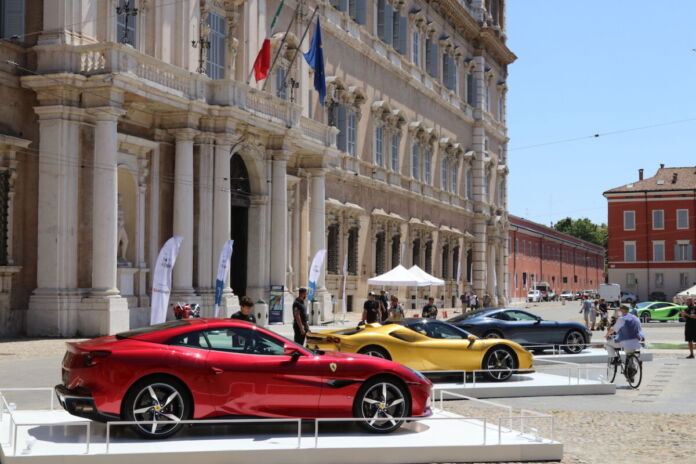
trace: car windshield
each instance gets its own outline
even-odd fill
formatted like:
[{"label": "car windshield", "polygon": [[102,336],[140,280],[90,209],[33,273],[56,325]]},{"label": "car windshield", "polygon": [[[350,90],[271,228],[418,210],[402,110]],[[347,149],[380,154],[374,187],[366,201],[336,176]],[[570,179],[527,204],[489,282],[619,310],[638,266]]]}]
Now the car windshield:
[{"label": "car windshield", "polygon": [[641,302],[636,305],[637,308],[644,308],[654,303],[652,302]]},{"label": "car windshield", "polygon": [[414,331],[433,339],[468,339],[469,333],[453,325],[438,321],[430,321],[422,319],[417,319],[415,320],[405,321],[403,325]]}]

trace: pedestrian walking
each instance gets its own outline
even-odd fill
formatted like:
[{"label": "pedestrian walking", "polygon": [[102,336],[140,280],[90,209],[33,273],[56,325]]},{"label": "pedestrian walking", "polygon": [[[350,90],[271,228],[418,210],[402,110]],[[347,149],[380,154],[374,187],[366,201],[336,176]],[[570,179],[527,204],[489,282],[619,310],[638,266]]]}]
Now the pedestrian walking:
[{"label": "pedestrian walking", "polygon": [[694,299],[690,297],[686,301],[686,308],[681,311],[681,315],[685,320],[685,340],[688,344],[690,354],[685,358],[690,359],[694,359],[694,342],[696,342],[696,307],[694,304]]},{"label": "pedestrian walking", "polygon": [[583,314],[584,321],[586,328],[590,329],[590,314],[592,310],[593,304],[588,295],[583,295],[581,298],[581,308],[579,313]]},{"label": "pedestrian walking", "polygon": [[470,293],[466,292],[459,296],[461,301],[462,307],[462,312],[466,312],[468,310],[469,306],[469,294]]},{"label": "pedestrian walking", "polygon": [[434,298],[429,296],[428,300],[428,304],[425,305],[422,310],[422,317],[425,318],[436,319],[437,317],[438,311],[437,307],[434,303]]},{"label": "pedestrian walking", "polygon": [[591,331],[595,331],[596,323],[597,319],[600,315],[599,308],[599,304],[598,300],[593,300],[592,303],[590,314],[590,323],[591,327],[590,329]]},{"label": "pedestrian walking", "polygon": [[300,345],[304,345],[307,333],[309,332],[309,328],[307,318],[307,312],[305,302],[307,295],[307,288],[299,288],[298,296],[293,303],[293,321],[294,341]]},{"label": "pedestrian walking", "polygon": [[478,309],[478,298],[476,293],[472,292],[470,296],[470,304],[471,310],[475,310]]},{"label": "pedestrian walking", "polygon": [[399,302],[398,297],[392,294],[390,301],[390,306],[388,310],[388,321],[399,321],[405,319],[405,315],[403,307]]},{"label": "pedestrian walking", "polygon": [[231,318],[232,319],[242,320],[256,324],[256,318],[252,311],[254,304],[253,300],[247,296],[243,296],[240,301],[240,310],[232,315]]}]

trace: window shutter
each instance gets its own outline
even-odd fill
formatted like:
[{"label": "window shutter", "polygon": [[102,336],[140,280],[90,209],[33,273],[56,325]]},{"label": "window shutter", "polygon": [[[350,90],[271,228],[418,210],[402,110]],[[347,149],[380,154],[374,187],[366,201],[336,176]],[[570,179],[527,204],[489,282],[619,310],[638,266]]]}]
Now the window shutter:
[{"label": "window shutter", "polygon": [[25,0],[5,0],[2,2],[2,24],[0,24],[2,28],[2,38],[10,39],[11,37],[16,36],[22,41],[24,38]]},{"label": "window shutter", "polygon": [[385,41],[385,8],[386,0],[377,0],[377,34],[379,38],[383,41]]},{"label": "window shutter", "polygon": [[391,4],[385,1],[384,16],[384,42],[388,44],[393,44],[393,8]]},{"label": "window shutter", "polygon": [[355,8],[355,14],[351,14],[351,16],[358,24],[365,25],[366,23],[366,11],[367,7],[366,4],[366,0],[352,0]]},{"label": "window shutter", "polygon": [[336,126],[340,131],[337,137],[337,147],[340,151],[345,152],[347,148],[347,127],[346,108],[343,106],[338,106],[336,110],[337,111]]},{"label": "window shutter", "polygon": [[692,250],[692,246],[690,243],[688,246],[687,244],[686,256],[686,260],[692,260],[693,258]]}]

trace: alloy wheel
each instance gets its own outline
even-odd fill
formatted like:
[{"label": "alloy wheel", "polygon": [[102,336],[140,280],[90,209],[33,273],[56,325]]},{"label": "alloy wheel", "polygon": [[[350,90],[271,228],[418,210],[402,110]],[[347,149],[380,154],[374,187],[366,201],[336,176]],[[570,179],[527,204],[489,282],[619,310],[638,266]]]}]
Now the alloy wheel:
[{"label": "alloy wheel", "polygon": [[507,350],[502,348],[498,348],[489,353],[486,359],[485,369],[489,370],[488,375],[495,380],[504,380],[510,377],[515,367],[515,362],[511,353]]},{"label": "alloy wheel", "polygon": [[391,382],[385,381],[381,381],[376,383],[368,388],[364,393],[360,399],[360,410],[361,414],[366,420],[365,424],[371,431],[380,432],[387,432],[399,427],[402,421],[398,419],[404,417],[407,412],[407,401],[401,388]]},{"label": "alloy wheel", "polygon": [[179,422],[183,419],[186,410],[184,400],[178,389],[171,385],[166,383],[153,383],[147,385],[138,392],[133,403],[132,410],[132,415],[135,421],[153,421],[153,423],[137,424],[137,426],[143,433],[153,437],[166,435],[179,426]]}]

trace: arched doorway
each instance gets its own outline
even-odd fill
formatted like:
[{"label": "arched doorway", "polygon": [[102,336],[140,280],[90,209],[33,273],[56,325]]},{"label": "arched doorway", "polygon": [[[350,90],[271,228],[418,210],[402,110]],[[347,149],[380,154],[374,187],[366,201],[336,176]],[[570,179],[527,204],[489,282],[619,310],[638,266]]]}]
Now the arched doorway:
[{"label": "arched doorway", "polygon": [[230,161],[230,186],[231,222],[231,238],[234,242],[233,254],[230,269],[230,285],[236,295],[240,297],[246,295],[247,279],[247,257],[248,235],[248,213],[251,192],[248,172],[244,162],[240,155],[234,154]]}]

